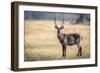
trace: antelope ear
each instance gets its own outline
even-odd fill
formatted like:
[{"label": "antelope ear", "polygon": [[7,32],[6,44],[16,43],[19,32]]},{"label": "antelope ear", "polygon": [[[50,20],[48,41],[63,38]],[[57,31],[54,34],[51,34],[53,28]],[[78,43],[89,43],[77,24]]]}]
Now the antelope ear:
[{"label": "antelope ear", "polygon": [[61,27],[59,28],[62,29],[65,27],[63,26]]},{"label": "antelope ear", "polygon": [[55,24],[55,28],[58,29],[58,28]]}]

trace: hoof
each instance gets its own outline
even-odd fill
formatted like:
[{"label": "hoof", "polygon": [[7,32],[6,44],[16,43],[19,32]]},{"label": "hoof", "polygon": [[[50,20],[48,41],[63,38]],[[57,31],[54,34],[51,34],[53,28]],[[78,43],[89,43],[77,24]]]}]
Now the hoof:
[{"label": "hoof", "polygon": [[80,56],[78,53],[77,56]]},{"label": "hoof", "polygon": [[64,57],[66,57],[66,55],[61,56]]},{"label": "hoof", "polygon": [[82,56],[82,54],[78,54],[77,56]]},{"label": "hoof", "polygon": [[82,54],[79,55],[82,56]]}]

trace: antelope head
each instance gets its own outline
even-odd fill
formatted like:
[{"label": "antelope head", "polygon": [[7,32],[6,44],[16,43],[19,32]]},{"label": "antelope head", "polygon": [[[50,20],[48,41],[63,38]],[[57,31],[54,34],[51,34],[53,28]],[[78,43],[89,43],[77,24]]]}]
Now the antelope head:
[{"label": "antelope head", "polygon": [[64,28],[63,23],[64,25],[64,17],[61,22],[62,22],[58,28],[58,26],[56,22],[56,18],[54,19],[55,25],[56,30],[57,28],[57,33],[58,35],[63,28]]}]

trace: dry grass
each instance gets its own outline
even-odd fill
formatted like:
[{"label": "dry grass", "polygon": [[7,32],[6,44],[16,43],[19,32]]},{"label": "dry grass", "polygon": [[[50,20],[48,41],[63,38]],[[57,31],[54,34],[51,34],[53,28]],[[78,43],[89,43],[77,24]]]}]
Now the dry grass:
[{"label": "dry grass", "polygon": [[74,59],[89,58],[90,56],[90,37],[89,39],[90,35],[90,26],[88,25],[73,25],[67,22],[65,22],[64,27],[64,31],[62,31],[68,33],[66,34],[73,33],[78,33],[80,34],[82,38],[81,43],[83,54],[83,56],[79,57],[77,57],[77,55],[78,49],[76,45],[72,46],[68,46],[67,49],[66,53],[67,55],[64,59],[62,56],[62,49],[61,45],[58,40],[56,34],[57,36],[56,29],[54,27],[54,22],[52,21],[25,21],[25,47],[24,60],[27,61],[34,61],[47,60],[51,60],[66,59]]}]

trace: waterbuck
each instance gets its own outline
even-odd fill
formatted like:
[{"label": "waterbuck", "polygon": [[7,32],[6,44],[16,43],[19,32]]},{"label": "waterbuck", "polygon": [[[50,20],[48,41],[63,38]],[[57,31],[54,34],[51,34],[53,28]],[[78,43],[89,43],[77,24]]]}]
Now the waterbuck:
[{"label": "waterbuck", "polygon": [[80,36],[78,33],[74,33],[68,34],[61,32],[61,30],[64,29],[63,23],[64,25],[64,17],[61,21],[61,23],[62,23],[60,27],[59,28],[56,22],[56,18],[54,19],[55,25],[56,30],[57,28],[57,37],[62,47],[62,56],[65,57],[66,56],[66,52],[67,46],[70,46],[77,45],[78,51],[77,57],[78,56],[82,56],[82,48],[80,44],[81,37]]}]

